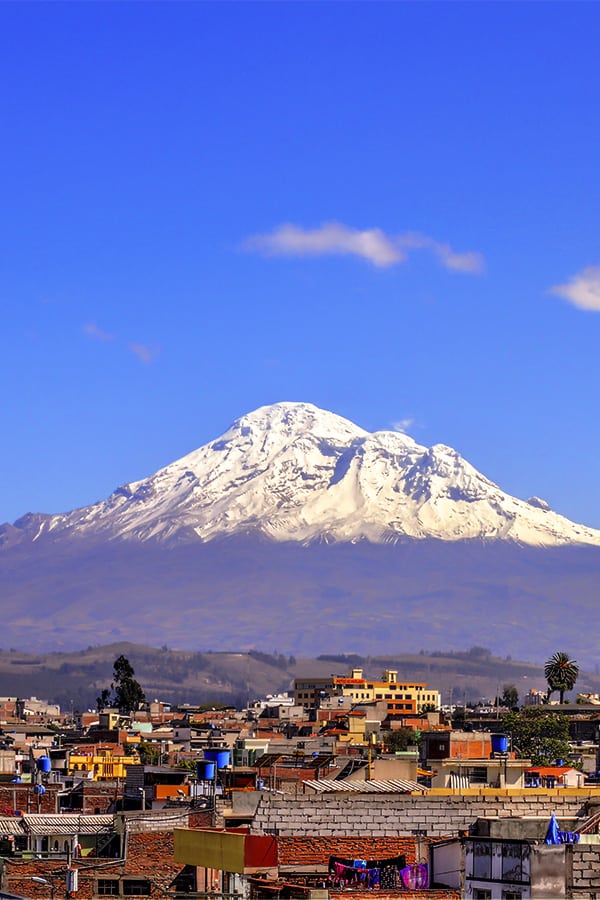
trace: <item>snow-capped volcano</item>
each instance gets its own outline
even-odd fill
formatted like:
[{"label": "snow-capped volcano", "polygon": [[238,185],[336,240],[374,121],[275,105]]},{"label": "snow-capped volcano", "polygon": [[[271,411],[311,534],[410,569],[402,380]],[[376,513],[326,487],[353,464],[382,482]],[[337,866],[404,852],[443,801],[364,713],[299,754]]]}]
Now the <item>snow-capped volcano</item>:
[{"label": "snow-capped volcano", "polygon": [[141,540],[157,539],[164,542],[207,541],[222,536],[257,533],[278,541],[312,542],[316,541],[349,542],[365,539],[373,543],[395,542],[405,538],[453,541],[468,539],[501,539],[537,546],[573,544],[600,544],[600,532],[574,523],[553,512],[537,497],[525,502],[508,495],[469,464],[452,448],[439,444],[427,449],[405,434],[389,431],[369,433],[343,418],[306,403],[283,402],[261,408],[236,420],[222,436],[146,478],[120,487],[107,500],[62,515],[42,516],[26,515],[11,529],[30,539],[62,534]]}]

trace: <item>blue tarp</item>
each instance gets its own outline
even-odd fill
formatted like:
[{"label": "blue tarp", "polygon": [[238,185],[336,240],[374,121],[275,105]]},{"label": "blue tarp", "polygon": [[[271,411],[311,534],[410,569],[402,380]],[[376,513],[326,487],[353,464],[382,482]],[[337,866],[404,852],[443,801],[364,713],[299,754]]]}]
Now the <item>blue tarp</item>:
[{"label": "blue tarp", "polygon": [[558,822],[554,814],[552,814],[547,830],[545,838],[545,844],[555,844],[578,843],[580,836],[578,832],[565,832],[560,830]]},{"label": "blue tarp", "polygon": [[547,830],[545,838],[545,844],[558,844],[562,843],[559,825],[557,820],[555,814],[552,814]]}]

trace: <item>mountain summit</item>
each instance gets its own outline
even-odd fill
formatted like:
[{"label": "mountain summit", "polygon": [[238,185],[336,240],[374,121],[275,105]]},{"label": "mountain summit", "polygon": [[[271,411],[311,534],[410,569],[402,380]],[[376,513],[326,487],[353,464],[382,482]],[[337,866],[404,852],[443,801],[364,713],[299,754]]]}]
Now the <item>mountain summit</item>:
[{"label": "mountain summit", "polygon": [[167,544],[211,541],[217,537],[254,534],[280,542],[355,542],[361,540],[379,544],[430,538],[451,542],[468,539],[501,540],[542,547],[576,544],[600,545],[600,532],[575,524],[550,510],[546,502],[534,497],[525,502],[506,494],[447,445],[421,446],[405,434],[392,431],[367,432],[345,419],[306,403],[282,402],[260,408],[240,418],[220,437],[142,480],[121,486],[105,501],[61,515],[27,515],[3,529],[5,543],[80,536],[143,542],[153,540]]}]

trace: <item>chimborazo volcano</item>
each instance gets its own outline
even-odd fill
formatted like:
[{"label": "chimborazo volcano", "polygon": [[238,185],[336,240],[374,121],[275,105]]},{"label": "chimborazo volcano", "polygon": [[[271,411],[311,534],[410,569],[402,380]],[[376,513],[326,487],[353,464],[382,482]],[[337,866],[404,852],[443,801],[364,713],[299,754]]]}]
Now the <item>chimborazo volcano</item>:
[{"label": "chimborazo volcano", "polygon": [[582,663],[595,661],[596,598],[600,584],[600,532],[568,521],[535,496],[525,501],[509,496],[448,446],[423,447],[405,434],[389,431],[369,433],[347,420],[309,404],[289,402],[263,407],[237,420],[224,435],[140,481],[121,486],[101,502],[60,515],[30,514],[0,528],[0,585],[4,614],[4,644],[26,649],[48,650],[124,639],[196,650],[273,649],[305,655],[350,652],[367,654],[486,645],[495,652],[532,659],[565,648]]}]

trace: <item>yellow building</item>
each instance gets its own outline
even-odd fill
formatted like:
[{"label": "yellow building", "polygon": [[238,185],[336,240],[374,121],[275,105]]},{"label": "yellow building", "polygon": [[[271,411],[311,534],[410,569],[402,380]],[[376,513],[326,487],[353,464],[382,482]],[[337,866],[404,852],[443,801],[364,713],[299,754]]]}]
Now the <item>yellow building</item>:
[{"label": "yellow building", "polygon": [[386,701],[388,714],[419,714],[426,708],[440,709],[440,691],[429,689],[425,683],[398,681],[398,671],[389,669],[383,672],[381,681],[364,679],[362,668],[353,668],[349,677],[335,676],[329,678],[295,679],[295,703],[309,709],[319,707],[321,700],[333,696],[348,697],[355,703],[378,701]]},{"label": "yellow building", "polygon": [[126,767],[136,760],[130,756],[120,755],[114,755],[111,749],[100,749],[95,753],[70,753],[68,763],[68,774],[77,777],[89,778],[96,781],[111,780],[126,777]]}]

